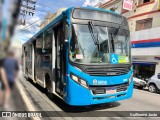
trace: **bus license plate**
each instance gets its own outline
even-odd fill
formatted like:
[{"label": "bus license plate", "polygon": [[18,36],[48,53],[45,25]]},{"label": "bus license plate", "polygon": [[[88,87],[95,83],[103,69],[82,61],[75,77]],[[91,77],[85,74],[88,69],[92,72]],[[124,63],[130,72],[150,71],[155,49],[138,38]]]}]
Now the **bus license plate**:
[{"label": "bus license plate", "polygon": [[107,88],[106,90],[106,94],[112,94],[116,93],[116,88]]}]

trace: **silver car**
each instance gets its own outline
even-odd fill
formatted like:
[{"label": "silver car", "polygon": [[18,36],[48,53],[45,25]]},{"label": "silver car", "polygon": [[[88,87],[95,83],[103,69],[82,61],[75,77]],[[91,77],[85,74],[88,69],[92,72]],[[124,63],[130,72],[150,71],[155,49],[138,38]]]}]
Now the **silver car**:
[{"label": "silver car", "polygon": [[150,92],[155,93],[160,91],[160,73],[156,74],[150,78],[150,80],[148,82],[148,88]]},{"label": "silver car", "polygon": [[135,85],[138,89],[142,89],[146,87],[147,85],[146,81],[143,80],[135,77],[133,77],[134,83],[134,87]]}]

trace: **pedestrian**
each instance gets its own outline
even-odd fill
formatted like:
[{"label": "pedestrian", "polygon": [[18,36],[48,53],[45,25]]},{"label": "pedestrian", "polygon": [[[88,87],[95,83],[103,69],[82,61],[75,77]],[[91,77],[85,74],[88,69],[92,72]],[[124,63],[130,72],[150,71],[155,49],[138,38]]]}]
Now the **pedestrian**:
[{"label": "pedestrian", "polygon": [[4,92],[2,88],[2,84],[6,89],[6,93],[10,94],[10,90],[6,76],[6,75],[3,65],[3,61],[5,60],[1,59],[0,62],[0,106],[4,104],[4,100],[3,102],[4,98]]},{"label": "pedestrian", "polygon": [[[11,50],[8,50],[6,58],[4,58],[3,63],[3,67],[5,72],[8,85],[11,92],[12,92],[13,87],[14,89],[15,81],[18,75],[19,67],[18,61],[15,57],[15,55],[14,51],[10,49]],[[4,106],[7,106],[7,103],[10,97],[10,93],[7,89],[7,91],[4,102]]]}]

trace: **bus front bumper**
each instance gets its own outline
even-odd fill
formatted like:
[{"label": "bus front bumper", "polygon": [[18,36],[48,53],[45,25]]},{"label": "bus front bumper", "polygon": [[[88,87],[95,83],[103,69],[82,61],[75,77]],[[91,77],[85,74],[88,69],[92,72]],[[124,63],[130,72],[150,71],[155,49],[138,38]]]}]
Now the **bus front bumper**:
[{"label": "bus front bumper", "polygon": [[117,92],[113,94],[102,94],[94,95],[91,90],[83,87],[78,84],[72,80],[69,80],[69,85],[68,90],[69,88],[66,101],[69,105],[78,106],[83,106],[96,104],[100,104],[105,103],[114,102],[126,99],[131,98],[133,93],[133,79],[132,82],[131,81],[130,85],[128,85],[126,90],[121,92]]}]

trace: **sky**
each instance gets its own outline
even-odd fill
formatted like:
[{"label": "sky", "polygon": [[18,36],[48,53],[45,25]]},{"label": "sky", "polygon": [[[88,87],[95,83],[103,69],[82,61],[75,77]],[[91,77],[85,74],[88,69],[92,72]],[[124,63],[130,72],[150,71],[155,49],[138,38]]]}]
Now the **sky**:
[{"label": "sky", "polygon": [[[56,9],[63,8],[74,7],[81,6],[85,6],[89,5],[93,6],[99,2],[109,1],[107,0],[37,0],[35,13],[33,17],[32,16],[28,16],[26,19],[26,24],[25,26],[21,25],[18,25],[15,30],[15,36],[12,38],[15,40],[19,40],[23,42],[21,43],[25,42],[40,30],[39,27],[42,22],[43,18],[45,18],[45,17],[49,11],[50,12],[54,13],[58,10]],[[37,21],[39,22],[37,22],[31,26],[25,29],[24,28],[29,25],[33,23],[34,22]]]}]

